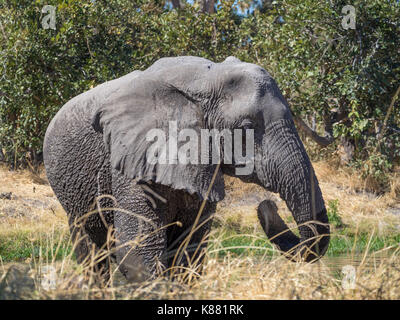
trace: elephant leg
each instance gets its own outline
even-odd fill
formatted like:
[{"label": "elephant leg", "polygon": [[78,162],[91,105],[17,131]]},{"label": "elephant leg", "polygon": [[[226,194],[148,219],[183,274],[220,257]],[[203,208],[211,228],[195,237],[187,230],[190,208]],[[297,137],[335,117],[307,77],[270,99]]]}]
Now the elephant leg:
[{"label": "elephant leg", "polygon": [[[188,241],[188,238],[193,226],[197,212],[187,215],[192,218],[186,221],[184,216],[181,220],[185,221],[183,228],[174,227],[169,238],[169,243],[168,250],[169,254],[168,267],[171,268],[179,273],[187,271],[192,274],[201,274],[207,246],[208,236],[211,228],[212,220],[212,215],[215,213],[216,203],[207,203],[197,226],[201,226],[193,232]],[[182,243],[186,240],[186,244]]]},{"label": "elephant leg", "polygon": [[[113,219],[112,212],[102,212],[102,216],[97,212],[87,215],[97,207],[112,207],[112,203],[109,198],[99,199],[99,196],[112,194],[111,170],[109,160],[110,156],[104,145],[102,135],[89,128],[89,119],[84,120],[83,113],[74,120],[67,123],[61,122],[46,135],[44,150],[46,172],[50,185],[67,214],[72,243],[78,263],[82,264],[86,275],[93,276],[105,284],[108,280],[108,269],[107,262],[95,258],[99,257],[101,248],[107,247],[107,236],[109,227],[113,225]],[[82,119],[83,123],[78,119]]]},{"label": "elephant leg", "polygon": [[77,227],[74,222],[70,221],[70,229],[72,241],[74,245],[74,251],[76,258],[77,262],[83,266],[86,277],[91,278],[97,283],[103,286],[107,285],[110,278],[110,269],[109,259],[107,258],[101,260],[99,255],[100,251],[96,244],[92,240],[87,232],[86,232],[84,227]]},{"label": "elephant leg", "polygon": [[115,206],[111,196],[112,191],[111,186],[111,177],[109,164],[105,163],[100,169],[97,175],[97,190],[95,199],[87,215],[82,216],[78,219],[74,219],[70,215],[69,222],[72,240],[75,245],[75,253],[78,263],[84,265],[85,272],[90,276],[93,276],[96,282],[102,285],[108,285],[110,279],[111,255],[110,250],[113,245],[112,241],[112,236],[113,216],[112,210],[103,210],[103,208],[111,208]]},{"label": "elephant leg", "polygon": [[116,258],[119,269],[128,281],[138,282],[153,278],[158,274],[164,270],[164,264],[162,260],[162,256],[166,249],[167,239],[165,228],[161,229],[165,222],[162,216],[162,211],[157,206],[156,201],[148,196],[140,185],[123,176],[117,171],[113,170],[112,176],[113,182],[113,193],[117,202],[117,208],[114,212],[115,242],[116,244]]},{"label": "elephant leg", "polygon": [[201,274],[202,270],[203,262],[205,257],[207,245],[208,237],[211,227],[211,220],[203,225],[199,230],[194,233],[190,240],[188,244],[187,251],[183,257],[181,264],[182,265],[197,273],[197,274]]}]

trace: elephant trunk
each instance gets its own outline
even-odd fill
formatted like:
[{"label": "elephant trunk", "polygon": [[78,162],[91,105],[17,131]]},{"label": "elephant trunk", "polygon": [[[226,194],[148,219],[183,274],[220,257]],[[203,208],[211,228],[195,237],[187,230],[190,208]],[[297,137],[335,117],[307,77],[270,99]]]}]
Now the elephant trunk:
[{"label": "elephant trunk", "polygon": [[283,119],[269,125],[263,142],[264,156],[258,173],[267,189],[277,192],[286,203],[296,222],[300,233],[300,238],[290,231],[278,214],[275,204],[271,201],[263,201],[258,208],[258,217],[267,236],[291,260],[299,260],[308,262],[317,260],[326,252],[329,242],[329,228],[326,210],[321,192],[310,161],[294,126],[292,119]]}]

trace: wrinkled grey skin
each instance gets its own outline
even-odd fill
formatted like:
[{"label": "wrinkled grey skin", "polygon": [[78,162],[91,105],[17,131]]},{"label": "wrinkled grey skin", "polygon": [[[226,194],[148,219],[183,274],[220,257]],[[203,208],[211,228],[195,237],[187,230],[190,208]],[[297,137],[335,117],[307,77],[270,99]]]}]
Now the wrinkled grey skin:
[{"label": "wrinkled grey skin", "polygon": [[[271,240],[292,259],[296,255],[305,261],[315,260],[325,253],[329,242],[329,225],[322,195],[310,161],[296,131],[288,105],[271,76],[261,67],[230,57],[220,64],[198,57],[161,58],[145,71],[135,71],[125,76],[98,86],[74,98],[64,105],[49,125],[44,142],[44,159],[48,180],[68,215],[73,239],[82,239],[75,251],[79,262],[84,263],[91,253],[106,245],[108,227],[114,226],[116,242],[110,246],[126,246],[116,251],[115,257],[123,274],[132,281],[141,276],[139,270],[144,270],[145,277],[171,266],[173,253],[192,226],[217,165],[169,165],[149,164],[146,160],[146,152],[151,143],[146,141],[145,136],[150,129],[161,128],[168,132],[168,121],[177,120],[179,128],[190,128],[199,132],[200,128],[231,129],[249,128],[254,129],[256,159],[254,172],[250,175],[238,177],[244,181],[258,184],[270,191],[279,193],[286,203],[299,227],[300,239],[289,231]],[[202,214],[202,220],[214,213],[217,202],[224,198],[223,174],[235,175],[235,166],[222,163]],[[260,222],[268,236],[272,237],[287,228],[277,215],[266,203],[261,203],[258,212]],[[89,216],[82,229],[73,222],[96,206],[104,208],[117,207],[141,215],[153,223],[145,222],[125,211],[111,210]],[[189,258],[201,260],[200,251],[190,250],[206,236],[210,228],[211,220],[195,232],[189,245]],[[141,245],[131,250],[128,242],[135,239],[139,232],[148,235]],[[94,266],[107,279],[107,259]],[[154,231],[158,228],[180,220],[182,226],[175,225]],[[185,256],[176,263],[185,266],[190,264]],[[115,199],[105,198],[95,201],[100,195],[112,195]],[[319,242],[312,240],[317,234]]]}]

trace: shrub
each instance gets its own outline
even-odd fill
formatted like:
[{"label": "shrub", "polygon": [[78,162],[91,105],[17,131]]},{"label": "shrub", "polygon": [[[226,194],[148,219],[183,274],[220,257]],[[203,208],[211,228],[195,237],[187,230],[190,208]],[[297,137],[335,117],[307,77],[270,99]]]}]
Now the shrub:
[{"label": "shrub", "polygon": [[[258,64],[270,71],[289,102],[294,114],[303,118],[312,117],[336,138],[336,144],[345,141],[354,151],[352,164],[369,176],[375,176],[383,185],[387,185],[386,175],[400,159],[400,110],[398,100],[389,111],[389,106],[400,81],[400,4],[393,0],[353,0],[356,11],[356,30],[342,28],[342,10],[347,1],[287,0],[258,2],[246,1],[244,7],[254,4],[245,16],[239,14],[234,0],[219,2],[215,14],[204,14],[197,7],[188,4],[179,10],[172,10],[162,1],[100,0],[84,2],[76,0],[3,0],[0,6],[1,36],[0,144],[5,161],[15,166],[29,162],[40,163],[42,142],[49,121],[66,101],[100,83],[123,75],[137,69],[144,69],[163,56],[194,55],[220,61],[233,54],[245,61]],[[40,11],[45,4],[56,6],[56,30],[43,28],[41,23],[45,14]]]},{"label": "shrub", "polygon": [[[356,10],[356,28],[345,30],[342,25],[342,8],[348,3],[344,1],[328,1],[306,0],[301,2],[294,0],[274,1],[274,5],[262,13],[256,10],[252,16],[243,20],[241,34],[248,36],[247,50],[242,50],[242,57],[254,61],[270,70],[289,102],[294,113],[303,117],[312,116],[325,125],[326,131],[331,131],[338,141],[345,141],[354,147],[354,164],[363,170],[365,175],[373,175],[385,184],[385,175],[400,158],[400,108],[389,109],[393,97],[400,84],[400,3],[393,1],[374,0],[370,1],[361,0],[351,2]],[[394,105],[399,106],[398,100]]]}]

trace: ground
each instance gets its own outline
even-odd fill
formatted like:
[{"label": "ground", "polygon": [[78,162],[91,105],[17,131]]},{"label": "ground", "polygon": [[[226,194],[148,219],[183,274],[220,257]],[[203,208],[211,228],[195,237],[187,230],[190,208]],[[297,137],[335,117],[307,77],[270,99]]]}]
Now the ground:
[{"label": "ground", "polygon": [[203,275],[199,278],[171,282],[164,278],[138,285],[127,284],[117,270],[113,273],[113,284],[108,289],[100,289],[92,282],[84,279],[81,268],[75,262],[68,232],[66,215],[47,182],[43,169],[36,173],[27,170],[9,171],[4,165],[0,170],[0,299],[31,298],[101,298],[114,299],[145,298],[246,299],[400,299],[400,293],[400,178],[394,174],[390,192],[380,196],[367,191],[366,182],[355,172],[324,162],[314,162],[314,166],[327,207],[332,229],[332,239],[327,254],[320,262],[313,264],[290,263],[273,248],[264,235],[256,217],[256,206],[267,197],[275,199],[281,215],[290,227],[295,228],[295,224],[283,201],[254,185],[247,185],[234,178],[226,178],[227,197],[219,203],[207,252]]}]

